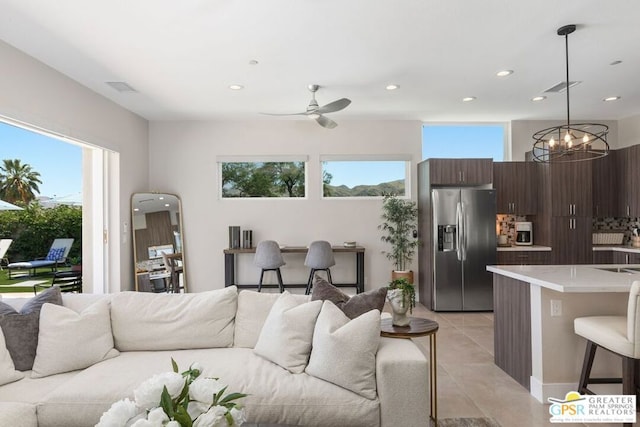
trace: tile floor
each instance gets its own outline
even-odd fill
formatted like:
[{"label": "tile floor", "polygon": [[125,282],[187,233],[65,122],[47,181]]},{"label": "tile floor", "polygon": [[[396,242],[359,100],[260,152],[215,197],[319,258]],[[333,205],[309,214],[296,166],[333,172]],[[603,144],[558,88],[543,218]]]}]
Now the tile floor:
[{"label": "tile floor", "polygon": [[[420,305],[413,311],[413,316],[436,320],[440,324],[437,336],[438,385],[438,418],[490,417],[494,419],[503,427],[526,427],[557,426],[562,424],[550,423],[549,406],[539,402],[530,395],[528,391],[495,365],[493,359],[493,313],[434,313]],[[423,346],[424,352],[428,352],[428,337],[415,339]],[[594,427],[613,426],[621,426],[621,424],[600,424],[589,424]]]}]

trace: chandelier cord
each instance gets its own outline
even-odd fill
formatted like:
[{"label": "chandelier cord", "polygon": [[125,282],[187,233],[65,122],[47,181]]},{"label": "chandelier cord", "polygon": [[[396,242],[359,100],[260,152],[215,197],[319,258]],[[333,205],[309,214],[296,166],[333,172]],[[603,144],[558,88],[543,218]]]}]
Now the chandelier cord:
[{"label": "chandelier cord", "polygon": [[569,61],[568,34],[570,33],[565,33],[565,50],[566,56],[565,54],[566,62],[566,87],[567,109],[567,133],[569,133],[570,127],[570,99],[569,92],[570,88],[569,73]]}]

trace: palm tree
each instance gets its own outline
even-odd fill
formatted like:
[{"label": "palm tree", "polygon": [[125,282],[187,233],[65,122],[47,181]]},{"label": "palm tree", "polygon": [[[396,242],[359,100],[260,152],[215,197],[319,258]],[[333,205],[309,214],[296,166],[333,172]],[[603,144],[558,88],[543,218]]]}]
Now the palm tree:
[{"label": "palm tree", "polygon": [[4,159],[3,164],[0,168],[0,198],[10,203],[21,202],[26,205],[36,197],[34,192],[40,193],[38,185],[43,183],[40,179],[40,173],[34,171],[30,165],[21,163],[20,159]]}]

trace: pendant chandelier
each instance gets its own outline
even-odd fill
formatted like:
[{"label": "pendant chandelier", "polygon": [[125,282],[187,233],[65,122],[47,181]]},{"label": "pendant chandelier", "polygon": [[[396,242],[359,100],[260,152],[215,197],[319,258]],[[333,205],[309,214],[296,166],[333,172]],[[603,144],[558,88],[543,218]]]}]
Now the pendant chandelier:
[{"label": "pendant chandelier", "polygon": [[534,142],[532,152],[534,161],[556,163],[593,160],[607,155],[609,151],[609,146],[607,142],[608,125],[593,123],[570,123],[570,102],[569,91],[570,87],[568,49],[568,35],[575,31],[576,25],[567,25],[557,29],[557,34],[565,37],[566,65],[566,99],[567,117],[566,124],[540,130],[533,135]]}]

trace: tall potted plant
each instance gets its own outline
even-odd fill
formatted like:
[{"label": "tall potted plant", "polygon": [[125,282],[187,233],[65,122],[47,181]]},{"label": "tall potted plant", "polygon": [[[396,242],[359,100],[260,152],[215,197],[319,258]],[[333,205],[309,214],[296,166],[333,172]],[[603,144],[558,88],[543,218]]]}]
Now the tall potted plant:
[{"label": "tall potted plant", "polygon": [[380,240],[391,245],[391,250],[383,253],[393,262],[394,268],[392,275],[392,279],[405,277],[409,283],[413,283],[413,273],[409,268],[411,262],[418,244],[415,234],[417,227],[417,218],[418,210],[415,202],[405,199],[401,199],[394,195],[386,195],[383,200],[382,215],[383,223],[377,227],[384,232]]}]

